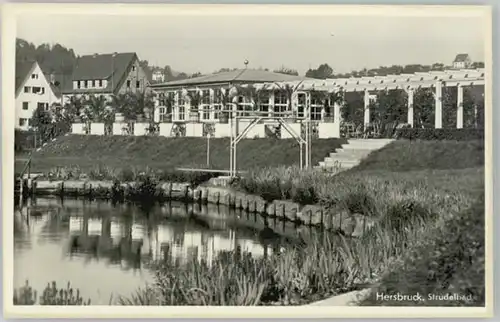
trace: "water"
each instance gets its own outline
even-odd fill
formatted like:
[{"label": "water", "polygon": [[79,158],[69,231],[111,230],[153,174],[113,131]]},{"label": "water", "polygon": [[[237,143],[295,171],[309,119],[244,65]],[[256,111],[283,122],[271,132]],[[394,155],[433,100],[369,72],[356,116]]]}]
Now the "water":
[{"label": "water", "polygon": [[79,288],[84,298],[90,298],[93,304],[108,304],[119,295],[131,295],[137,288],[153,281],[152,271],[148,264],[151,260],[168,259],[182,263],[189,259],[205,260],[209,265],[215,256],[222,251],[240,250],[249,253],[256,258],[275,254],[309,234],[304,228],[299,229],[292,224],[274,220],[268,220],[261,216],[214,205],[203,206],[174,203],[154,206],[148,209],[128,204],[113,205],[109,202],[42,198],[28,201],[22,208],[16,208],[14,226],[14,287],[21,287],[28,279],[31,286],[41,292],[48,282],[55,281],[61,287],[70,282],[73,288]]}]

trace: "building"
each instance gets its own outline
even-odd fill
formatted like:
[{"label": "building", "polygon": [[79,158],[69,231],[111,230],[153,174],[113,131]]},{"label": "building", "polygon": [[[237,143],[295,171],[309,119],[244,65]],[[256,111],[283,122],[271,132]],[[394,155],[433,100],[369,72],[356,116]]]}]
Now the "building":
[{"label": "building", "polygon": [[155,68],[152,73],[152,81],[156,83],[166,82],[165,81],[165,76],[164,72],[160,69],[159,68]]},{"label": "building", "polygon": [[[309,79],[304,77],[253,69],[241,69],[231,71],[218,73],[202,76],[181,80],[152,85],[151,88],[157,93],[158,99],[160,121],[164,119],[164,115],[171,115],[172,121],[177,122],[189,120],[190,102],[187,98],[189,93],[200,92],[202,97],[201,103],[198,109],[206,111],[200,113],[200,120],[203,122],[211,122],[218,121],[219,117],[219,112],[222,108],[222,102],[225,90],[232,90],[235,86],[242,86],[252,84],[291,82],[298,82]],[[272,107],[284,111],[290,107],[287,101],[287,96],[283,91],[277,90],[271,90],[263,92],[259,100],[259,110],[271,112]],[[238,109],[244,110],[252,104],[245,95],[237,95],[232,98],[232,103]],[[168,107],[166,103],[167,98],[174,101],[172,108]],[[306,99],[299,94],[299,101],[303,102]]]},{"label": "building", "polygon": [[471,68],[472,64],[472,60],[471,60],[469,55],[465,53],[461,53],[463,54],[458,54],[452,64],[453,68],[456,69],[464,69]]},{"label": "building", "polygon": [[147,75],[141,66],[139,59],[136,53],[114,53],[112,54],[96,54],[83,56],[78,58],[70,81],[66,82],[63,89],[64,103],[68,102],[72,96],[87,97],[90,95],[102,95],[109,99],[114,95],[130,92],[134,93],[148,90],[149,83]]},{"label": "building", "polygon": [[15,111],[16,123],[15,127],[22,130],[28,130],[31,125],[31,121],[35,110],[39,107],[44,108],[47,112],[53,103],[59,102],[60,96],[58,92],[54,86],[44,74],[37,61],[25,61],[21,62],[16,62],[15,81],[15,85],[16,91],[15,95],[16,99],[16,109]]}]

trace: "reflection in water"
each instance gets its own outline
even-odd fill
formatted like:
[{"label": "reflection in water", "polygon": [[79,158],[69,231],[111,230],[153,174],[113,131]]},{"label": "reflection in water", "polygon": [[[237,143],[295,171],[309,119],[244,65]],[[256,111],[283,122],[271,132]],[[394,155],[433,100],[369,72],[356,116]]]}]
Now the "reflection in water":
[{"label": "reflection in water", "polygon": [[111,294],[129,295],[138,287],[152,281],[152,273],[147,266],[150,260],[170,261],[181,264],[193,259],[212,265],[214,259],[222,253],[237,250],[255,257],[270,256],[282,247],[296,242],[299,237],[295,226],[278,221],[269,221],[261,216],[212,205],[206,206],[174,203],[151,207],[147,212],[129,204],[114,205],[98,201],[43,199],[30,200],[22,209],[16,209],[14,222],[15,244],[15,287],[22,285],[27,278],[37,290],[42,290],[46,283],[53,280],[61,284],[70,281],[74,287],[80,288],[83,294],[91,298],[94,304],[108,304]]}]

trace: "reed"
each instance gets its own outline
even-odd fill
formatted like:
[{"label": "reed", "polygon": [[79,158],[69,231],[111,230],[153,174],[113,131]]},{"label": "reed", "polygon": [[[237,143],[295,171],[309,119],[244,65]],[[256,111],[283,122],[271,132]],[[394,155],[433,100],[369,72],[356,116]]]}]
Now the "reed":
[{"label": "reed", "polygon": [[32,289],[27,280],[25,285],[15,290],[14,291],[13,301],[14,305],[90,305],[90,299],[84,300],[80,293],[79,289],[73,289],[69,281],[66,288],[58,288],[56,282],[48,283],[44,290],[42,291],[40,296],[37,299],[37,291]]}]

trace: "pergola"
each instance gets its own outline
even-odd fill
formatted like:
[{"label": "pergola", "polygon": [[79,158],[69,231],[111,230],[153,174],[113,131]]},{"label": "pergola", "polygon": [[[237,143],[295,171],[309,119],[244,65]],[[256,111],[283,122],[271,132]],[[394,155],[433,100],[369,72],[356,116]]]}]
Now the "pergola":
[{"label": "pergola", "polygon": [[[364,92],[364,124],[369,123],[370,117],[369,105],[371,92],[375,91],[392,90],[400,89],[406,91],[408,95],[408,123],[412,126],[414,125],[413,100],[414,91],[421,88],[430,88],[434,89],[435,107],[436,111],[435,124],[435,128],[442,128],[442,87],[457,87],[457,128],[463,128],[463,88],[469,86],[484,86],[485,82],[485,73],[484,69],[463,69],[461,70],[454,70],[423,72],[418,72],[414,74],[406,74],[368,77],[319,80],[305,80],[298,86],[298,90],[307,92],[311,90],[333,92]],[[298,82],[283,82],[279,85],[266,83],[254,85],[255,87],[265,85],[272,89],[279,89],[282,85],[288,83],[292,85],[299,83]],[[339,113],[334,113],[336,118]]]},{"label": "pergola", "polygon": [[[230,172],[232,176],[237,174],[236,155],[236,146],[249,132],[256,124],[270,120],[280,125],[289,135],[298,141],[300,149],[300,166],[308,168],[311,164],[312,113],[311,93],[314,91],[318,92],[337,93],[360,92],[364,93],[364,123],[366,127],[370,122],[370,100],[375,92],[387,90],[404,90],[408,95],[408,118],[407,123],[414,127],[414,91],[423,88],[431,88],[435,99],[435,128],[442,128],[443,110],[442,101],[443,87],[457,87],[457,128],[463,128],[463,88],[469,86],[485,86],[485,69],[463,69],[459,70],[453,70],[422,72],[407,74],[353,78],[325,79],[326,80],[311,79],[295,80],[276,82],[252,82],[248,84],[240,84],[236,86],[230,82],[222,84],[206,84],[202,86],[185,84],[180,86],[174,84],[163,88],[157,87],[157,91],[179,91],[185,92],[190,88],[194,90],[210,89],[210,102],[213,102],[214,93],[213,86],[231,91],[238,87],[252,86],[258,89],[264,89],[270,92],[270,97],[269,109],[274,102],[274,92],[282,90],[286,87],[294,89],[289,101],[292,111],[280,112],[272,111],[256,111],[254,108],[250,114],[235,107],[239,104],[233,97],[232,106],[228,111],[231,137],[230,150]],[[339,126],[341,122],[340,103],[334,102],[333,107],[333,124]],[[214,106],[210,103],[197,108],[197,112],[214,112]],[[298,94],[305,95],[305,101],[302,106],[303,110],[300,114],[296,111],[299,105]],[[304,132],[295,130],[289,122],[290,118],[299,123],[301,129],[305,125]],[[246,124],[241,132],[237,129],[240,123]],[[250,104],[255,105],[256,101]]]},{"label": "pergola", "polygon": [[[414,99],[414,91],[423,88],[432,88],[435,100],[435,128],[442,128],[442,87],[457,87],[457,128],[463,128],[463,88],[467,86],[485,86],[485,69],[464,69],[462,70],[454,70],[423,72],[419,72],[412,74],[406,74],[368,77],[319,80],[291,81],[287,82],[251,84],[257,89],[264,88],[271,91],[281,89],[287,84],[294,88],[294,92],[322,91],[331,93],[338,92],[364,92],[364,125],[370,123],[370,112],[369,108],[371,92],[387,90],[405,90],[408,95],[408,122],[413,128],[414,124],[414,112],[413,107]],[[308,94],[306,101],[303,117],[293,118],[306,125],[304,134],[294,132],[287,124],[285,115],[256,115],[260,112],[255,113],[251,116],[240,116],[239,112],[233,110],[230,118],[231,126],[243,118],[252,120],[241,133],[231,130],[231,144],[230,169],[231,175],[236,175],[237,171],[236,162],[236,148],[237,144],[255,124],[264,119],[275,119],[293,137],[298,141],[300,149],[300,168],[309,167],[311,162],[311,98]],[[334,123],[341,121],[340,104],[334,104]],[[303,158],[304,146],[306,156]]]}]

